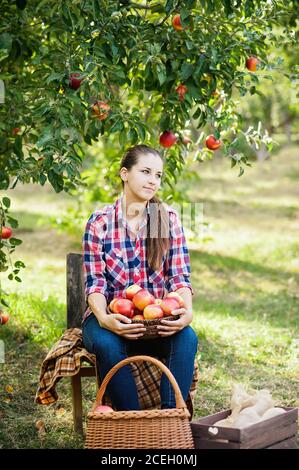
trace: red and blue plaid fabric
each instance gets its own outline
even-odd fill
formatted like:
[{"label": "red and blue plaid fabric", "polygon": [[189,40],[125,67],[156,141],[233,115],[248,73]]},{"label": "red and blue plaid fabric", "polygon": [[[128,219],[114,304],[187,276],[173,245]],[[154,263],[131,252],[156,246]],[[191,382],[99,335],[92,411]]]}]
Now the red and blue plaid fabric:
[{"label": "red and blue plaid fabric", "polygon": [[91,312],[87,299],[90,294],[96,292],[102,293],[106,298],[108,305],[114,297],[125,297],[125,289],[132,284],[137,284],[151,292],[157,298],[163,298],[167,292],[171,292],[183,287],[189,287],[193,296],[194,292],[190,280],[190,259],[183,228],[176,211],[163,202],[169,216],[169,229],[170,247],[167,261],[165,255],[161,268],[155,272],[148,266],[146,254],[146,240],[147,222],[150,212],[148,203],[146,209],[146,216],[135,237],[132,237],[132,233],[122,213],[122,196],[113,204],[107,205],[101,209],[94,211],[87,222],[82,241],[83,247],[83,264],[85,280],[85,295],[87,308],[83,316],[83,322]]}]

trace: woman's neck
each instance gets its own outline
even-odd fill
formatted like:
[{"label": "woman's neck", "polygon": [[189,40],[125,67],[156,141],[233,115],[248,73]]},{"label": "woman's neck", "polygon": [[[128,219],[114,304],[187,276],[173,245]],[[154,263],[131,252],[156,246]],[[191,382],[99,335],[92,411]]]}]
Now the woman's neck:
[{"label": "woman's neck", "polygon": [[145,201],[137,200],[133,197],[127,194],[123,193],[121,202],[122,204],[122,212],[125,218],[129,221],[135,219],[136,221],[139,220],[143,219],[148,201],[146,199]]}]

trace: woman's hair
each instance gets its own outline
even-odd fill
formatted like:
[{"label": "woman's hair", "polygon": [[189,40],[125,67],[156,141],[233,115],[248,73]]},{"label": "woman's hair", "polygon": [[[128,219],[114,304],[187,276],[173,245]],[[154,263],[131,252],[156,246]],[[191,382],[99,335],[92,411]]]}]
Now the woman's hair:
[{"label": "woman's hair", "polygon": [[[166,253],[166,260],[168,256],[169,244],[169,215],[162,202],[157,196],[153,196],[149,202],[150,215],[147,222],[147,230],[146,247],[147,261],[150,268],[155,271],[161,268],[163,257]],[[120,170],[123,166],[129,171],[138,161],[141,154],[151,154],[156,157],[159,156],[164,163],[163,158],[157,150],[146,145],[137,145],[130,148],[125,152],[120,164]],[[122,185],[124,188],[124,182],[122,179]]]}]

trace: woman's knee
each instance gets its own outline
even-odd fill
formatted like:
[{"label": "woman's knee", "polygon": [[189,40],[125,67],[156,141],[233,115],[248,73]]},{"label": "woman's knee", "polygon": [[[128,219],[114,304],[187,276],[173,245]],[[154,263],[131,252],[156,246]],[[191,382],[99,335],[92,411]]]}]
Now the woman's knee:
[{"label": "woman's knee", "polygon": [[195,331],[193,329],[189,324],[188,326],[182,329],[178,334],[174,335],[174,340],[176,336],[177,337],[178,343],[185,349],[187,349],[194,353],[194,355],[196,354],[198,346],[198,338]]}]

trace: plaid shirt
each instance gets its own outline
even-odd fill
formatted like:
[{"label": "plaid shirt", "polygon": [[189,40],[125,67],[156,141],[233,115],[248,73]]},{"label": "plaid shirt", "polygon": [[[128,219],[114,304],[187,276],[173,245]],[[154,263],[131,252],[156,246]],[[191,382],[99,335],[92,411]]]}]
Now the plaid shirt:
[{"label": "plaid shirt", "polygon": [[[170,247],[167,261],[165,255],[160,269],[154,271],[148,266],[146,254],[146,233],[148,217],[150,213],[148,203],[146,209],[146,216],[138,231],[134,240],[130,235],[131,231],[122,213],[122,196],[113,204],[107,205],[101,209],[94,211],[87,222],[83,238],[83,259],[85,282],[85,294],[86,300],[91,293],[98,292],[105,296],[108,304],[115,297],[125,297],[125,289],[132,284],[137,284],[151,293],[157,298],[163,298],[167,292],[171,292],[183,287],[188,287],[194,296],[194,292],[190,280],[190,260],[183,229],[176,211],[166,204],[162,203],[169,214],[169,229]],[[92,311],[87,304],[87,308],[83,316],[83,322]]]}]

